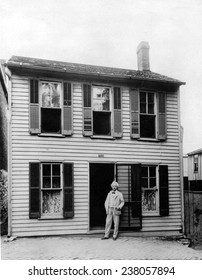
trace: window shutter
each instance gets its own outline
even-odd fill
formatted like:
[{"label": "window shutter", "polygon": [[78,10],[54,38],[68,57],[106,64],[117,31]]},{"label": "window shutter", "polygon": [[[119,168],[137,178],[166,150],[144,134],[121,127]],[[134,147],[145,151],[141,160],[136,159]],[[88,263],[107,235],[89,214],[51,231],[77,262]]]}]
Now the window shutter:
[{"label": "window shutter", "polygon": [[142,212],[141,193],[141,164],[134,164],[132,165],[131,166],[131,190],[132,208],[132,217],[136,218],[137,226],[139,228],[143,227],[142,226]]},{"label": "window shutter", "polygon": [[121,88],[117,87],[114,87],[114,137],[120,138],[121,137],[122,137],[122,104],[122,99]]},{"label": "window shutter", "polygon": [[160,208],[160,215],[163,216],[168,216],[169,214],[169,203],[168,186],[168,166],[166,165],[163,165],[159,166],[159,184]]},{"label": "window shutter", "polygon": [[40,164],[38,163],[30,163],[29,166],[29,218],[32,219],[36,219],[40,217]]},{"label": "window shutter", "polygon": [[83,87],[83,132],[84,136],[91,136],[92,134],[92,107],[91,102],[92,104],[91,97],[91,85],[89,84],[84,84]]},{"label": "window shutter", "polygon": [[63,199],[64,197],[63,206],[63,214],[64,218],[72,218],[74,215],[74,195],[73,176],[73,164],[71,163],[64,163],[63,166],[63,171],[64,185],[63,192],[64,190]]},{"label": "window shutter", "polygon": [[166,94],[161,92],[159,92],[158,95],[158,139],[161,140],[166,140],[167,133],[166,130]]},{"label": "window shutter", "polygon": [[38,84],[38,80],[35,80],[31,79],[30,82],[30,106],[29,115],[30,121],[29,119],[30,127],[30,133],[32,134],[36,134],[40,133],[39,120],[39,95]]},{"label": "window shutter", "polygon": [[131,112],[131,138],[132,138],[136,139],[140,137],[139,124],[139,91],[136,89],[132,89],[130,90],[130,94]]},{"label": "window shutter", "polygon": [[72,135],[73,131],[72,126],[72,87],[71,83],[64,82],[63,85],[63,94],[64,98],[63,109],[63,129],[62,134],[65,135]]}]

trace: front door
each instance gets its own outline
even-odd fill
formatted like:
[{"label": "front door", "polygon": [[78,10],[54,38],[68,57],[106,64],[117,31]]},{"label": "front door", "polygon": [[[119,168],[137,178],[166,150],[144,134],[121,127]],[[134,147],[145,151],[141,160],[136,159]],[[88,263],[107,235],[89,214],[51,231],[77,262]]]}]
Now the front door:
[{"label": "front door", "polygon": [[104,229],[106,217],[106,212],[104,207],[104,203],[108,193],[111,189],[111,183],[113,182],[114,178],[114,164],[98,163],[91,163],[90,166],[90,229]]}]

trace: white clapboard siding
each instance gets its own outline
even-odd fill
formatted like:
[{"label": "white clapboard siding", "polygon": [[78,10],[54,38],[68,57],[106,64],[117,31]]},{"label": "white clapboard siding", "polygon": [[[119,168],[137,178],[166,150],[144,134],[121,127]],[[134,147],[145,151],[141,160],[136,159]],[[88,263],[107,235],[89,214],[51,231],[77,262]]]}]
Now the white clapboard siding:
[{"label": "white clapboard siding", "polygon": [[[13,235],[22,236],[31,236],[86,233],[89,231],[89,162],[133,162],[162,164],[169,165],[169,207],[170,215],[167,217],[143,217],[142,222],[143,227],[141,232],[174,231],[178,231],[181,227],[181,203],[180,180],[180,165],[178,107],[178,100],[177,93],[167,93],[167,141],[163,142],[143,142],[130,139],[130,111],[129,88],[123,86],[122,94],[123,137],[117,140],[111,141],[104,139],[91,139],[87,137],[83,137],[82,100],[82,83],[73,83],[73,134],[71,137],[63,138],[40,137],[29,134],[29,85],[27,77],[12,76],[12,142],[12,209],[12,231]],[[29,162],[36,161],[53,161],[53,157],[55,161],[65,161],[74,163],[74,219],[47,220],[39,220],[29,219]],[[105,157],[100,158],[98,154],[102,154]]]}]

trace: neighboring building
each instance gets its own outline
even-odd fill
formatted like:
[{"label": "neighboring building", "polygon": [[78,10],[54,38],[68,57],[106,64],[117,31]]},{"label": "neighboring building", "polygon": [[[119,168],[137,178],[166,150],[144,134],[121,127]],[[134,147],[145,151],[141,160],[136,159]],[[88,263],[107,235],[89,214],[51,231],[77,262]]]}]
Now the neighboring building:
[{"label": "neighboring building", "polygon": [[[184,160],[186,163],[185,167],[187,170],[187,174],[186,174],[184,174],[184,178],[187,175],[187,180],[188,182],[186,187],[185,185],[185,189],[189,189],[188,188],[193,191],[193,190],[198,191],[202,191],[202,149],[197,149],[199,150],[196,150],[187,154],[186,159],[187,157],[187,163],[185,159]],[[186,167],[187,165],[187,168]]]},{"label": "neighboring building", "polygon": [[7,62],[7,66],[11,72],[11,97],[12,107],[11,132],[9,143],[12,152],[9,163],[11,180],[10,192],[11,210],[9,216],[9,234],[17,236],[29,236],[75,234],[83,234],[97,232],[103,232],[106,214],[104,207],[104,201],[114,178],[118,181],[126,202],[124,207],[120,226],[122,231],[129,231],[141,235],[145,234],[160,235],[179,234],[183,225],[182,219],[183,213],[182,207],[181,168],[182,157],[181,153],[180,128],[179,87],[185,83],[150,71],[149,60],[149,46],[147,42],[141,42],[137,50],[138,60],[138,71],[131,70],[62,62],[14,56]]},{"label": "neighboring building", "polygon": [[8,98],[7,85],[4,66],[3,64],[6,62],[4,60],[0,60],[0,170],[4,169],[3,170],[7,171],[7,116],[8,102]]}]

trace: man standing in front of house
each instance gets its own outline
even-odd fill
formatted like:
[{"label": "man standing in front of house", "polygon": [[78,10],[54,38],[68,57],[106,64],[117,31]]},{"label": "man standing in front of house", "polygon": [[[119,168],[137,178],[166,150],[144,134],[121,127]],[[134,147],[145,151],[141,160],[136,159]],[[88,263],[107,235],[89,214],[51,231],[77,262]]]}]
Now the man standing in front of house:
[{"label": "man standing in front of house", "polygon": [[113,236],[113,240],[116,240],[118,236],[119,223],[121,212],[122,207],[123,209],[124,203],[124,199],[122,193],[119,191],[118,190],[119,184],[115,181],[113,181],[111,185],[112,190],[109,192],[105,201],[105,206],[107,217],[106,216],[105,234],[103,238],[102,236],[103,241],[105,239],[109,239],[110,232],[112,224],[112,220],[114,223],[114,229]]}]

